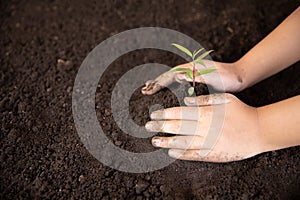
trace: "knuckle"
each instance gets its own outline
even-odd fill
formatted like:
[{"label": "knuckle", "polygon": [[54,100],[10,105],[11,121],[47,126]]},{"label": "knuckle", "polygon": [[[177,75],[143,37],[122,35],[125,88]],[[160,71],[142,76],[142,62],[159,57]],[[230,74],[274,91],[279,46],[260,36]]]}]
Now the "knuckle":
[{"label": "knuckle", "polygon": [[206,104],[211,100],[211,96],[209,95],[202,95],[204,96],[199,96],[198,99],[199,103],[202,104]]},{"label": "knuckle", "polygon": [[178,146],[178,138],[176,137],[171,137],[168,142],[168,144],[170,147],[174,147],[173,148]]},{"label": "knuckle", "polygon": [[180,83],[184,80],[186,80],[186,75],[182,73],[177,73],[175,76],[175,82],[176,80],[179,84]]},{"label": "knuckle", "polygon": [[233,101],[231,100],[236,100],[237,98],[233,95],[229,93],[225,93],[225,96],[226,100]]}]

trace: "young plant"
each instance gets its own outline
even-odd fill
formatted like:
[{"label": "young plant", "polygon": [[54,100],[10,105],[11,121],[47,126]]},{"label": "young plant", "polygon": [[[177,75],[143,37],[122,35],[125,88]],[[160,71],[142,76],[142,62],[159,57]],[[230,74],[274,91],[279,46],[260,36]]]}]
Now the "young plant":
[{"label": "young plant", "polygon": [[200,52],[204,50],[204,48],[202,48],[198,50],[196,50],[192,53],[191,51],[184,47],[178,44],[174,43],[171,44],[189,56],[192,60],[192,70],[189,68],[176,68],[171,70],[174,71],[182,71],[186,72],[187,76],[191,79],[193,80],[193,86],[188,89],[188,93],[190,97],[191,96],[194,94],[195,90],[195,80],[196,76],[198,76],[210,73],[215,71],[216,69],[214,68],[206,69],[199,71],[196,70],[195,63],[198,63],[204,66],[205,66],[203,59],[204,58],[210,54],[213,50],[210,50],[205,52],[201,54],[197,57],[197,56]]}]

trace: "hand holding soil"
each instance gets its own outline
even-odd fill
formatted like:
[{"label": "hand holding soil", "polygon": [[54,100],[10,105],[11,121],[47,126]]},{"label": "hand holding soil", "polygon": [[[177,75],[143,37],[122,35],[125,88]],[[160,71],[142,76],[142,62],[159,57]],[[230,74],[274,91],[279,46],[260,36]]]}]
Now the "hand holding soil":
[{"label": "hand holding soil", "polygon": [[[175,136],[169,137],[153,137],[152,144],[157,147],[169,148],[169,155],[172,157],[187,160],[195,160],[215,162],[228,162],[248,158],[262,152],[263,146],[263,138],[259,128],[257,109],[249,106],[240,101],[234,96],[230,94],[216,94],[212,95],[205,95],[197,97],[186,97],[185,100],[187,107],[177,107],[156,111],[151,114],[151,120],[157,120],[146,123],[146,130],[154,132],[156,131],[175,134]],[[206,137],[210,137],[209,133],[210,129],[215,130],[214,125],[218,126],[223,123],[220,135],[214,146],[205,146]],[[222,109],[225,107],[221,104],[226,104],[226,112],[225,117],[221,115],[214,116],[212,106],[215,106],[215,109]],[[215,125],[211,123],[213,117],[217,117]],[[202,155],[203,150],[210,153],[206,156]]]},{"label": "hand holding soil", "polygon": [[[226,162],[245,159],[260,153],[299,145],[300,143],[300,136],[298,133],[300,129],[300,95],[277,103],[257,108],[251,107],[241,102],[234,96],[230,94],[219,94],[214,95],[185,98],[185,102],[188,107],[176,107],[158,111],[152,113],[151,118],[153,120],[147,123],[145,128],[149,131],[176,134],[176,136],[170,137],[153,137],[152,144],[157,147],[169,148],[169,156],[186,160],[197,160],[215,162]],[[205,83],[202,76],[197,76],[195,81],[210,85],[217,90],[235,92],[242,90],[286,68],[300,59],[300,41],[299,37],[300,21],[300,8],[298,8],[272,32],[252,49],[244,56],[236,62],[229,64],[205,60],[205,66],[216,68],[218,75],[214,73],[205,74]],[[153,94],[174,81],[178,81],[185,80],[190,82],[193,81],[186,73],[170,73],[170,70],[153,81],[148,81],[142,91],[143,94]],[[225,117],[217,118],[218,124],[224,123],[221,130],[216,130],[219,137],[214,146],[207,147],[203,146],[205,139],[210,136],[208,130],[216,125],[211,123],[212,115],[212,105],[216,109],[226,103],[226,108]],[[193,68],[193,64],[189,63],[175,67],[176,68]],[[207,155],[203,156],[202,151],[210,151]],[[225,98],[220,98],[220,95],[225,95]],[[221,79],[221,85],[218,79]]]},{"label": "hand holding soil", "polygon": [[[236,67],[236,63],[227,63],[217,62],[209,60],[203,60],[205,67],[199,64],[196,64],[196,67],[199,71],[212,68],[216,68],[218,74],[214,73],[210,73],[195,77],[195,82],[202,83],[212,86],[215,90],[224,90],[234,92],[240,91],[243,86],[242,83],[241,77],[238,76],[238,68]],[[146,95],[150,95],[155,93],[159,91],[163,88],[169,85],[175,81],[179,83],[184,80],[190,82],[194,81],[185,73],[170,71],[168,71],[163,74],[154,80],[150,80],[146,82],[145,87],[143,87],[141,92]],[[180,68],[188,68],[192,70],[194,64],[190,63],[179,65],[173,69]],[[217,84],[220,82],[216,80],[221,78],[224,85]],[[205,76],[205,82],[203,81]]]}]

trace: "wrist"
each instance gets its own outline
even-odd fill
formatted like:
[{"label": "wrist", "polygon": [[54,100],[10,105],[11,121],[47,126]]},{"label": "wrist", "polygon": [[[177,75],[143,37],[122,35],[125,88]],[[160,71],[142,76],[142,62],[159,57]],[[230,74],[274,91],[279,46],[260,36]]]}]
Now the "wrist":
[{"label": "wrist", "polygon": [[278,134],[277,131],[278,131],[276,125],[277,120],[272,119],[273,114],[269,106],[265,106],[257,108],[257,114],[258,118],[259,130],[261,138],[262,148],[262,152],[272,151],[285,148],[292,146],[285,136],[281,133],[282,134]]},{"label": "wrist", "polygon": [[266,151],[268,151],[286,148],[299,145],[300,143],[299,129],[300,125],[300,112],[296,111],[300,109],[300,95],[295,97],[291,98],[272,104],[268,105],[258,108],[258,112],[260,128],[264,141]]},{"label": "wrist", "polygon": [[243,62],[242,64],[241,60],[239,60],[237,61],[232,63],[233,72],[235,81],[237,85],[237,91],[235,92],[239,92],[247,88],[248,86],[246,79],[245,72],[244,73]]},{"label": "wrist", "polygon": [[274,146],[272,149],[272,143],[271,145],[267,132],[268,134],[268,131],[264,125],[264,120],[266,116],[265,115],[263,107],[258,107],[260,108],[256,108],[257,115],[258,127],[260,140],[261,146],[261,152],[265,152],[273,150]]}]

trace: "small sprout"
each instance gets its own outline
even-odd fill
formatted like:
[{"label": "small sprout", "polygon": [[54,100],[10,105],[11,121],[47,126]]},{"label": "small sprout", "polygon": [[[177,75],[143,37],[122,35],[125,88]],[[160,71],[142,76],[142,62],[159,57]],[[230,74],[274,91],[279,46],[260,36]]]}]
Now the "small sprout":
[{"label": "small sprout", "polygon": [[194,87],[190,87],[188,90],[189,97],[190,95],[191,97],[194,93]]},{"label": "small sprout", "polygon": [[210,73],[216,71],[216,69],[215,68],[205,69],[200,71],[196,71],[195,64],[196,63],[198,63],[204,66],[205,66],[203,59],[204,58],[210,54],[214,50],[210,50],[208,51],[203,53],[196,58],[196,57],[200,52],[204,50],[204,48],[202,48],[196,51],[196,50],[192,53],[191,51],[184,47],[178,44],[174,43],[171,44],[186,54],[192,59],[193,69],[192,71],[190,68],[175,68],[171,70],[174,71],[182,71],[186,72],[187,76],[192,80],[193,80],[193,86],[188,89],[188,93],[190,97],[191,96],[194,94],[195,90],[195,80],[196,76],[198,76]]}]

